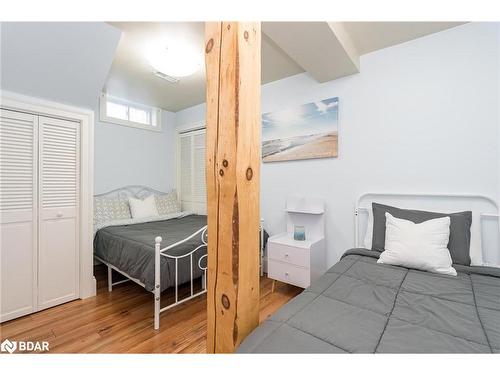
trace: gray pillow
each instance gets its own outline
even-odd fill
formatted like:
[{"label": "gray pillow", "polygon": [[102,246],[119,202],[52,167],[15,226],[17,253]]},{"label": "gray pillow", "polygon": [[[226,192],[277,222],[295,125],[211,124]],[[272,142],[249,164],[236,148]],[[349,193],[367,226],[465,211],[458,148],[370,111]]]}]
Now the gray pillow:
[{"label": "gray pillow", "polygon": [[470,229],[472,221],[472,212],[468,211],[455,213],[445,213],[429,212],[416,210],[402,209],[376,203],[372,203],[373,217],[373,227],[372,250],[380,251],[384,251],[385,241],[386,222],[385,215],[386,212],[397,218],[408,220],[418,224],[428,220],[448,216],[450,217],[450,237],[448,247],[453,263],[469,266],[471,261],[469,253],[470,249],[470,242],[471,234]]}]

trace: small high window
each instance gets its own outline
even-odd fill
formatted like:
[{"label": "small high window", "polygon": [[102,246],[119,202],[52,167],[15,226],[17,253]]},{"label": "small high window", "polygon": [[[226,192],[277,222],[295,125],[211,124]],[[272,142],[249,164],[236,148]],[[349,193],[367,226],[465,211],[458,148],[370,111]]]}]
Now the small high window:
[{"label": "small high window", "polygon": [[113,97],[103,93],[100,100],[100,120],[104,122],[139,128],[142,129],[157,131],[161,131],[161,110],[157,108],[124,100],[119,98]]}]

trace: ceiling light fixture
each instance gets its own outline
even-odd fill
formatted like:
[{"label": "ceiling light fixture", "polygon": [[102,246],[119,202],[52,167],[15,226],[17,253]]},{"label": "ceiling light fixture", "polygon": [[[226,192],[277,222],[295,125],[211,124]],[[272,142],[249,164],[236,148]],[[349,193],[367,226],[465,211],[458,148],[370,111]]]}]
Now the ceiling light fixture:
[{"label": "ceiling light fixture", "polygon": [[159,71],[155,70],[152,73],[156,76],[167,81],[168,82],[174,84],[179,82],[180,80],[180,78],[170,76]]},{"label": "ceiling light fixture", "polygon": [[180,78],[189,76],[197,72],[201,66],[201,53],[197,53],[196,51],[185,46],[172,44],[167,47],[158,47],[158,45],[148,48],[146,52],[146,57],[150,65],[158,72],[162,73],[167,76],[175,78]]}]

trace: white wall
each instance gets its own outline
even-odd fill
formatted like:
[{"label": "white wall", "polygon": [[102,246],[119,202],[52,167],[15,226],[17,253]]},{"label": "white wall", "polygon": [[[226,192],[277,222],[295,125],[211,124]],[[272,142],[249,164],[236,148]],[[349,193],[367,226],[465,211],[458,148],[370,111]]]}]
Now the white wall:
[{"label": "white wall", "polygon": [[162,133],[107,123],[99,121],[99,110],[96,106],[95,141],[95,193],[101,193],[127,185],[145,185],[161,191],[167,191],[175,187],[175,113],[162,111]]},{"label": "white wall", "polygon": [[94,105],[100,94],[113,60],[115,50],[119,42],[121,31],[103,22],[1,22],[0,27],[1,40],[0,63],[0,85],[2,89],[30,96],[42,98],[58,102],[91,109]]},{"label": "white wall", "polygon": [[[499,149],[499,68],[500,30],[498,24],[476,23],[462,26],[362,56],[360,74],[320,84],[305,73],[262,86],[262,112],[268,112],[331,97],[339,96],[339,157],[335,159],[321,159],[262,164],[261,211],[267,229],[273,234],[285,229],[283,210],[287,194],[315,195],[325,199],[327,208],[326,224],[327,230],[328,264],[333,264],[343,252],[354,245],[354,210],[356,198],[364,192],[418,192],[473,193],[486,195],[495,199],[498,195]],[[177,127],[183,127],[204,121],[205,105],[199,105],[176,113]]]},{"label": "white wall", "polygon": [[120,38],[121,31],[103,22],[70,22],[66,23],[48,22],[39,23],[35,22],[7,23],[1,23],[1,42],[0,81],[2,89],[26,95],[91,109],[95,111],[95,193],[100,193],[130,184],[146,185],[161,190],[168,190],[174,186],[175,128],[175,113],[162,112],[163,129],[161,133],[100,122],[98,101],[113,59],[115,50]]},{"label": "white wall", "polygon": [[[497,181],[497,203],[500,207],[500,73],[497,73],[497,102],[496,106],[497,110],[497,122],[498,126],[497,127],[498,131],[497,134],[498,138],[497,153],[497,158],[498,163],[497,176],[498,180]],[[497,22],[497,37],[500,41],[500,22]],[[497,52],[498,64],[500,66],[500,52]],[[497,252],[497,256],[500,264],[500,252]],[[498,223],[500,229],[500,219]]]}]

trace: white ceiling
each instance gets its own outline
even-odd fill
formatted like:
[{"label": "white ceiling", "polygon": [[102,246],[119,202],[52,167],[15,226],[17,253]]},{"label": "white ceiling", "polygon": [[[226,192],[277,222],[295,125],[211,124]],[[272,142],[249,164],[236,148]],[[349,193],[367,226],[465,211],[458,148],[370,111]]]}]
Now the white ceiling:
[{"label": "white ceiling", "polygon": [[[122,34],[108,78],[106,89],[109,94],[140,103],[149,104],[171,111],[177,111],[205,101],[205,72],[203,67],[193,75],[182,79],[177,83],[173,84],[155,76],[143,53],[145,46],[153,40],[162,39],[166,41],[173,39],[190,44],[199,50],[202,60],[204,53],[204,22],[172,22],[168,23],[138,22],[114,22],[110,24],[121,30]],[[262,39],[262,83],[270,82],[303,72],[303,70],[268,38],[264,35]]]},{"label": "white ceiling", "polygon": [[[182,79],[177,83],[173,84],[155,76],[144,55],[144,48],[153,41],[162,39],[167,45],[169,40],[174,40],[178,43],[187,43],[198,50],[202,60],[204,51],[204,22],[114,22],[110,24],[121,30],[122,34],[108,78],[105,88],[109,94],[140,103],[149,104],[171,111],[177,111],[204,102],[205,98],[205,75],[203,66],[193,75]],[[294,75],[310,69],[311,61],[315,61],[315,69],[334,70],[335,64],[322,57],[326,49],[315,48],[312,52],[318,56],[308,56],[308,63],[304,64],[304,53],[298,54],[302,48],[310,55],[311,39],[306,37],[297,39],[297,33],[292,33],[293,23],[286,23],[268,23],[268,29],[273,31],[270,38],[266,33],[266,22],[263,26],[262,47],[262,82],[267,83]],[[324,27],[325,32],[333,32],[344,41],[339,46],[345,45],[346,39],[353,51],[349,51],[350,56],[354,52],[360,55],[459,25],[461,23],[441,22],[343,22],[334,27]],[[297,23],[295,30],[302,30],[304,23]],[[335,77],[343,74],[333,71],[330,76]],[[318,66],[318,62],[325,61],[326,67]],[[323,40],[333,40],[328,36]],[[296,58],[301,55],[301,59]]]},{"label": "white ceiling", "polygon": [[401,43],[463,24],[465,22],[343,22],[345,28],[360,55]]}]

